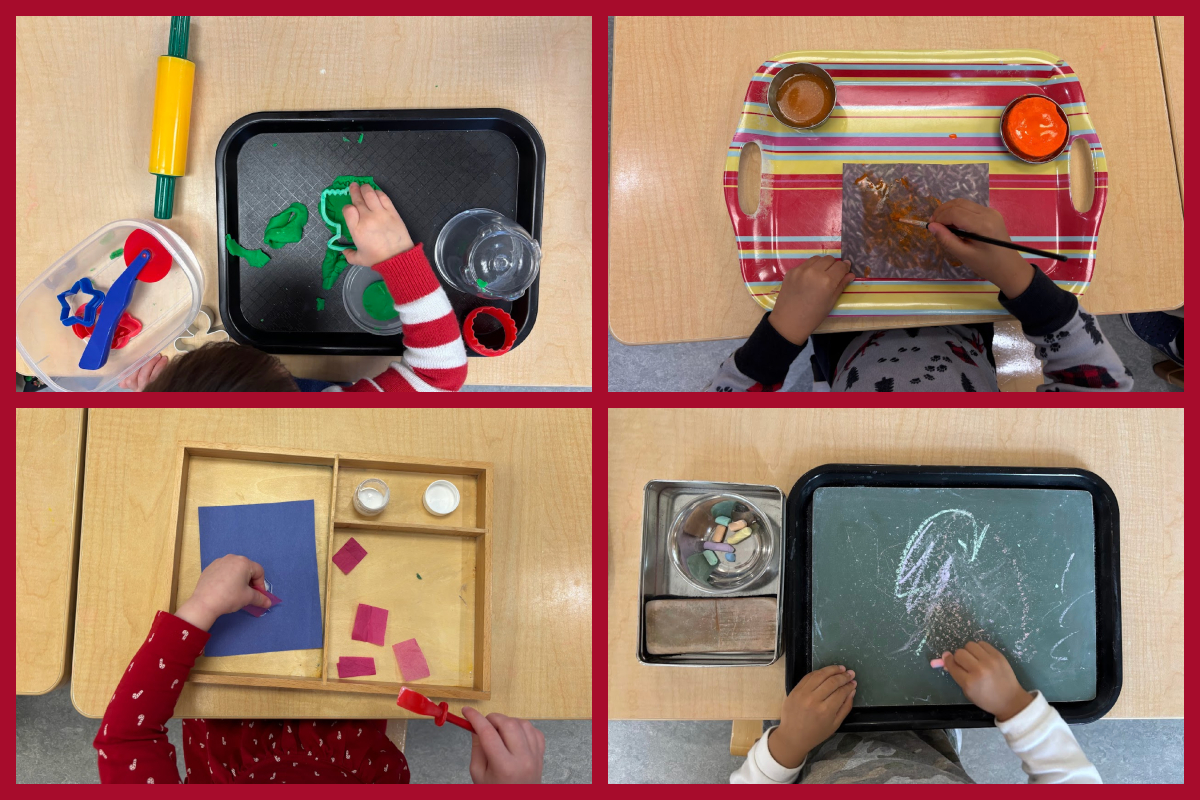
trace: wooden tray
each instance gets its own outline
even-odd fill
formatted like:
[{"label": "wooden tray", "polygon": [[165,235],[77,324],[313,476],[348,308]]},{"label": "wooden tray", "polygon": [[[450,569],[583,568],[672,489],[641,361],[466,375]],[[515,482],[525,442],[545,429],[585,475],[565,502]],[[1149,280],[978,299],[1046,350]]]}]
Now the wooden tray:
[{"label": "wooden tray", "polygon": [[[315,505],[316,551],[324,628],[323,649],[198,658],[189,678],[190,682],[394,694],[405,684],[431,697],[471,700],[490,699],[492,466],[488,463],[432,460],[411,461],[310,450],[264,449],[183,441],[179,457],[170,612],[190,596],[200,575],[198,506],[313,500]],[[384,648],[350,639],[354,616],[359,602],[390,610]],[[432,671],[424,682],[403,684],[390,645],[416,637]],[[391,498],[385,511],[376,517],[361,516],[351,505],[356,485],[370,476],[387,482]],[[425,487],[438,478],[457,485],[462,501],[454,513],[440,518],[427,512],[420,501]],[[341,656],[374,656],[377,675],[344,680],[336,677],[336,661]],[[370,553],[348,576],[342,573],[330,559],[351,535]]]},{"label": "wooden tray", "polygon": [[[1088,113],[1079,80],[1066,62],[1040,50],[997,51],[789,52],[763,63],[750,80],[737,130],[727,153],[723,190],[737,241],[741,273],[749,293],[763,308],[772,309],[784,273],[815,254],[841,255],[842,164],[988,164],[990,205],[1002,213],[1013,241],[1070,256],[1067,263],[1025,256],[1065,290],[1082,295],[1090,282],[1109,179],[1104,152]],[[876,316],[949,313],[980,315],[1004,314],[994,286],[983,280],[912,280],[857,278],[838,299],[830,316]],[[999,118],[1006,104],[1022,94],[1045,94],[1065,109],[1070,124],[1069,145],[1057,159],[1043,164],[1026,164],[1008,153],[999,136]],[[795,131],[776,120],[767,105],[767,93],[774,74],[791,62],[816,63],[829,72],[837,87],[837,103],[828,120],[813,130]],[[739,168],[744,148],[752,142],[761,152],[761,181],[755,214],[744,214],[739,201]],[[1088,170],[1069,163],[1076,141],[1092,159],[1093,201],[1088,211],[1076,211],[1071,198],[1072,180],[1081,181]]]}]

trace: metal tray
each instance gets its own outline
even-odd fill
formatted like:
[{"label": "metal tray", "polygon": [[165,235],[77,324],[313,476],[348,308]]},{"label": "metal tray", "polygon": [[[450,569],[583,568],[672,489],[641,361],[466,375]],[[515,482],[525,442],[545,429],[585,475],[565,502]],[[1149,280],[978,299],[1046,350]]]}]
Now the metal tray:
[{"label": "metal tray", "polygon": [[[785,689],[789,692],[808,670],[812,655],[811,600],[808,577],[811,573],[812,496],[818,488],[832,486],[1076,489],[1091,493],[1095,526],[1095,563],[1097,626],[1097,674],[1096,697],[1087,701],[1051,703],[1068,723],[1094,722],[1113,707],[1122,687],[1122,651],[1119,561],[1119,511],[1117,498],[1105,480],[1087,470],[1016,467],[911,466],[832,464],[818,467],[801,476],[788,496],[785,571],[791,589],[785,603],[786,656]],[[870,731],[993,726],[995,717],[973,705],[915,706],[852,708],[839,731]]]},{"label": "metal tray", "polygon": [[[239,119],[224,133],[216,152],[217,212],[221,318],[234,340],[268,352],[361,355],[392,355],[404,352],[403,335],[379,336],[362,331],[349,319],[340,297],[345,271],[329,291],[322,288],[321,265],[328,236],[317,209],[321,191],[338,175],[372,175],[393,200],[415,242],[423,243],[429,258],[439,230],[456,213],[474,207],[492,208],[516,221],[540,242],[546,154],[542,139],[532,124],[519,114],[501,109],[258,112]],[[271,252],[271,262],[257,269],[228,254],[224,245],[227,232],[248,249],[260,248],[266,221],[296,200],[308,206],[309,218],[302,241]],[[518,328],[516,347],[529,335],[537,315],[539,278],[522,297],[512,302],[487,300],[446,288],[460,325],[470,309],[485,305],[502,308],[513,316]],[[325,309],[316,311],[317,298],[325,299]]]},{"label": "metal tray", "polygon": [[[638,638],[637,658],[643,664],[683,666],[764,666],[775,662],[783,653],[783,576],[781,568],[784,537],[784,494],[775,486],[695,481],[652,480],[644,488],[643,529],[639,591]],[[722,593],[719,597],[752,597],[775,594],[777,607],[776,644],[774,653],[698,653],[667,655],[650,655],[645,646],[645,606],[649,600],[667,597],[715,597],[694,587],[678,573],[667,550],[668,534],[671,524],[683,507],[700,496],[715,493],[726,493],[744,496],[769,516],[779,538],[773,558],[777,561],[749,591]]]}]

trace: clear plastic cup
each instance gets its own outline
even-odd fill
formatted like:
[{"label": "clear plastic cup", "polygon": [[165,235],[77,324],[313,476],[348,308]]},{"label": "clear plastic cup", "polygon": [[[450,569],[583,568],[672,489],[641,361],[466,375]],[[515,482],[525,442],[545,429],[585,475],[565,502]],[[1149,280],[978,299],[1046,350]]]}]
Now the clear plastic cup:
[{"label": "clear plastic cup", "polygon": [[377,320],[368,313],[363,304],[363,294],[367,287],[376,282],[383,281],[382,275],[368,267],[356,265],[350,267],[343,279],[343,301],[351,321],[364,331],[383,336],[388,336],[400,333],[403,327],[398,316],[386,321]]},{"label": "clear plastic cup", "polygon": [[485,298],[505,300],[515,300],[525,293],[537,278],[541,255],[540,246],[521,226],[499,213],[488,209],[477,208],[462,212],[447,222],[438,235],[434,248],[434,265],[445,283],[462,292]]},{"label": "clear plastic cup", "polygon": [[[200,311],[204,288],[203,274],[192,250],[174,231],[152,220],[128,219],[111,222],[89,236],[40,275],[17,297],[16,340],[18,353],[31,371],[54,391],[108,391],[184,333]],[[60,321],[61,306],[56,296],[72,287],[80,278],[89,278],[96,287],[105,293],[126,267],[123,256],[110,257],[136,228],[155,235],[174,259],[168,274],[158,282],[136,282],[127,311],[142,323],[142,331],[123,348],[113,349],[105,366],[98,370],[82,370],[78,365],[86,343]]]}]

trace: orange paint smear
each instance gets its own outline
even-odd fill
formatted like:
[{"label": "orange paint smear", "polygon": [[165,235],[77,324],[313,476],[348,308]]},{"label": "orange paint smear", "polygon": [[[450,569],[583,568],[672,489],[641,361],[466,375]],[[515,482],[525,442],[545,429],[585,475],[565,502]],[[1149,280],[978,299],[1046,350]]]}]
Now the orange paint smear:
[{"label": "orange paint smear", "polygon": [[792,125],[799,127],[807,127],[819,121],[831,111],[833,103],[833,96],[824,83],[815,76],[804,74],[796,74],[784,80],[776,95],[776,102],[780,112]]},{"label": "orange paint smear", "polygon": [[1051,154],[1061,147],[1067,137],[1067,127],[1056,105],[1050,100],[1040,97],[1031,97],[1018,102],[1008,113],[1005,120],[1005,131],[1014,148],[1023,154],[1033,158],[1041,158]]}]

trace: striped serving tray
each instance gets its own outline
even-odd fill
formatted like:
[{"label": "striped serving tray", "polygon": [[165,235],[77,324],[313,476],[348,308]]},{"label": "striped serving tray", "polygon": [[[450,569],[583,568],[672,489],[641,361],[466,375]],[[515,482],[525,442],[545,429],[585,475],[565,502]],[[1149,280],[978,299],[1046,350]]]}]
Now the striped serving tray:
[{"label": "striped serving tray", "polygon": [[[843,163],[904,163],[937,164],[988,163],[990,205],[1002,213],[1012,240],[1070,256],[1066,263],[1026,256],[1062,288],[1081,295],[1089,285],[1107,189],[1107,170],[1103,148],[1089,118],[1079,79],[1065,62],[1038,50],[999,51],[791,52],[761,64],[750,81],[738,127],[727,154],[723,187],[737,242],[742,277],[751,295],[763,308],[772,309],[784,272],[815,254],[840,255]],[[1081,214],[1072,206],[1068,168],[1069,146],[1055,161],[1038,165],[1024,163],[1007,152],[999,135],[999,115],[1015,96],[1037,92],[1055,99],[1068,114],[1071,141],[1081,138],[1090,143],[1096,191],[1091,209]],[[919,280],[859,278],[847,288],[831,313],[837,316],[876,316],[922,314],[1004,314],[991,283],[977,280]],[[828,120],[815,130],[798,132],[780,124],[767,107],[767,92],[774,73],[793,62],[818,63],[830,73],[837,86],[837,104]],[[753,217],[742,213],[738,197],[738,169],[742,148],[752,141],[761,149],[762,175],[759,206]]]}]

